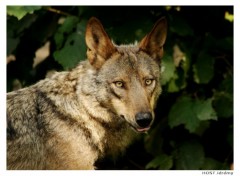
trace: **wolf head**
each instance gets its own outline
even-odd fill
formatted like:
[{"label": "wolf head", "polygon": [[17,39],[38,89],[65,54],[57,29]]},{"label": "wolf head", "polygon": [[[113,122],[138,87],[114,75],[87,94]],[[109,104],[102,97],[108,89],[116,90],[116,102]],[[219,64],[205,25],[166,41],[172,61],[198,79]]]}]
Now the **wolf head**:
[{"label": "wolf head", "polygon": [[165,42],[167,33],[167,22],[165,18],[158,20],[149,34],[144,37],[139,44],[133,45],[123,45],[117,46],[112,43],[99,20],[95,18],[91,18],[88,23],[86,30],[87,57],[89,61],[96,73],[96,81],[97,87],[95,95],[100,103],[109,110],[113,111],[118,117],[124,119],[136,132],[145,132],[150,129],[154,119],[154,110],[157,100],[157,99],[161,92],[161,88],[159,80],[160,76],[160,62],[163,55],[163,46]]}]

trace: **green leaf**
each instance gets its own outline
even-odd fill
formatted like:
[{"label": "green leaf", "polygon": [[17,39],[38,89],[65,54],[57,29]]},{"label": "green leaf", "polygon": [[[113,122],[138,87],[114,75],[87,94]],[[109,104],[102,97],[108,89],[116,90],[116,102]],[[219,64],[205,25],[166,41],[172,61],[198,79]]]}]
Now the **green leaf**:
[{"label": "green leaf", "polygon": [[229,75],[227,75],[221,83],[219,87],[219,90],[230,94],[231,96],[233,93],[233,77]]},{"label": "green leaf", "polygon": [[204,162],[204,151],[203,147],[200,143],[193,141],[189,141],[191,142],[186,142],[182,143],[178,149],[174,153],[174,154],[176,158],[176,169],[183,170],[196,170],[200,169]]},{"label": "green leaf", "polygon": [[7,6],[7,14],[10,15],[14,16],[18,18],[18,20],[22,19],[26,14],[31,13],[32,13],[37,10],[41,9],[42,6]]},{"label": "green leaf", "polygon": [[84,60],[85,58],[86,48],[84,40],[84,36],[80,34],[76,33],[74,33],[68,37],[68,39],[65,45],[62,50],[55,51],[53,55],[54,55],[55,60],[59,62],[63,67],[66,70],[70,68],[73,68],[80,60]]},{"label": "green leaf", "polygon": [[146,165],[146,169],[152,169],[150,168],[156,169],[167,170],[171,169],[173,165],[173,161],[172,157],[165,154],[161,154],[163,155],[160,155],[156,157]]},{"label": "green leaf", "polygon": [[215,61],[213,57],[212,57],[206,53],[205,52],[201,52],[198,57],[196,62],[193,67],[194,75],[194,81],[199,84],[206,84],[213,78],[214,72],[214,61]]},{"label": "green leaf", "polygon": [[194,134],[197,134],[198,136],[202,136],[205,132],[210,126],[210,121],[200,121],[200,123],[198,127],[197,129],[196,127],[196,131],[195,129]]},{"label": "green leaf", "polygon": [[171,128],[181,125],[181,124],[185,125],[185,128],[191,132],[191,133],[196,132],[201,123],[200,122],[204,120],[217,120],[217,118],[216,113],[212,107],[212,101],[211,99],[205,100],[191,99],[190,97],[184,96],[177,100],[177,101],[172,107],[170,110],[169,115],[169,124]]},{"label": "green leaf", "polygon": [[214,99],[213,104],[216,111],[219,117],[228,118],[233,116],[233,97],[232,95],[225,92],[219,92],[214,94]]},{"label": "green leaf", "polygon": [[76,26],[79,20],[79,18],[74,16],[71,16],[67,17],[64,21],[64,23],[60,26],[62,27],[59,27],[58,31],[62,33],[68,34],[74,31],[72,30],[77,27]]},{"label": "green leaf", "polygon": [[187,80],[187,74],[189,67],[189,60],[187,57],[183,57],[185,58],[181,60],[180,64],[176,67],[171,56],[169,56],[165,59],[163,59],[163,66],[165,66],[164,71],[162,75],[162,84],[165,85],[166,85],[168,93],[169,92],[177,92],[185,88],[187,85],[186,78]]},{"label": "green leaf", "polygon": [[[75,23],[75,27],[72,26],[71,29],[76,28],[76,31],[72,33],[69,34],[67,39],[65,43],[63,48],[54,52],[53,55],[55,60],[61,64],[65,70],[70,69],[68,68],[73,68],[79,61],[84,60],[85,60],[86,53],[85,34],[86,21],[82,21],[76,24]],[[71,31],[69,27],[64,27],[64,29],[65,29],[69,32]],[[73,18],[69,21],[71,21],[71,25],[74,20],[74,18]]]},{"label": "green leaf", "polygon": [[70,17],[66,17],[66,20],[65,18],[64,22],[58,29],[54,36],[54,38],[56,45],[57,49],[61,48],[63,44],[65,39],[64,36],[68,35],[73,32],[74,32],[74,27],[75,29],[77,25],[79,20],[77,17],[71,16]]},{"label": "green leaf", "polygon": [[63,67],[66,70],[70,68],[73,68],[81,59],[81,55],[84,55],[85,57],[85,53],[81,52],[80,47],[81,49],[81,45],[83,45],[83,43],[79,43],[80,38],[79,40],[77,37],[81,37],[76,34],[72,35],[76,37],[73,41],[73,44],[66,44],[63,49],[58,51],[54,52],[54,56],[55,60],[59,62]]},{"label": "green leaf", "polygon": [[164,85],[168,82],[174,77],[174,74],[175,68],[173,60],[171,56],[166,56],[162,61],[162,68],[164,69],[162,74],[161,81],[162,85]]},{"label": "green leaf", "polygon": [[[176,83],[176,79],[171,79],[169,83],[168,84],[168,90],[167,88],[168,92],[173,93],[174,92],[178,92],[180,89],[178,85]],[[177,74],[173,74],[177,77],[178,77]]]},{"label": "green leaf", "polygon": [[57,31],[54,36],[54,40],[56,45],[56,48],[59,49],[61,48],[64,42],[64,34],[60,32]]},{"label": "green leaf", "polygon": [[169,114],[169,124],[171,128],[178,126],[182,124],[186,126],[184,127],[190,131],[190,132],[194,132],[199,125],[200,120],[197,117],[193,109],[193,106],[194,102],[190,97],[184,96],[177,100],[177,101],[172,107]]},{"label": "green leaf", "polygon": [[212,99],[207,99],[209,100],[197,100],[194,105],[193,109],[199,120],[217,120],[216,112],[214,110],[212,106]]}]

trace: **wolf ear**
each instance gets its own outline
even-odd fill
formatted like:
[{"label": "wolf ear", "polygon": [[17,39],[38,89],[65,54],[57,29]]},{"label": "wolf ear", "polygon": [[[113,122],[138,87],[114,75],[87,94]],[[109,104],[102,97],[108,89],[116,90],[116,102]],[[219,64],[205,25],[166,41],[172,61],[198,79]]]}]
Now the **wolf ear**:
[{"label": "wolf ear", "polygon": [[97,18],[93,17],[88,21],[88,23],[86,29],[86,33],[85,38],[88,49],[87,52],[87,56],[90,63],[97,69],[99,69],[103,64],[116,50],[116,49],[111,41],[108,36],[103,27],[101,23]]},{"label": "wolf ear", "polygon": [[153,58],[159,62],[163,55],[163,46],[166,40],[167,32],[167,22],[166,18],[160,18],[155,24],[153,28],[150,33],[145,36],[141,41],[139,45],[140,50],[141,50],[145,52],[151,56]]}]

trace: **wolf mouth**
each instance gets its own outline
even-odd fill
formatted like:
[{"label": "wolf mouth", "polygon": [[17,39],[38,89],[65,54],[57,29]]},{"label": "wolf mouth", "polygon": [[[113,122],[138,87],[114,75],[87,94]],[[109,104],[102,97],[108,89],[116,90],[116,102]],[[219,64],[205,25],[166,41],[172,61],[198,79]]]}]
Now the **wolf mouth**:
[{"label": "wolf mouth", "polygon": [[149,126],[145,128],[137,127],[131,123],[127,121],[124,115],[120,115],[120,117],[124,119],[127,123],[135,132],[140,133],[147,133],[148,131],[151,127],[152,126]]}]

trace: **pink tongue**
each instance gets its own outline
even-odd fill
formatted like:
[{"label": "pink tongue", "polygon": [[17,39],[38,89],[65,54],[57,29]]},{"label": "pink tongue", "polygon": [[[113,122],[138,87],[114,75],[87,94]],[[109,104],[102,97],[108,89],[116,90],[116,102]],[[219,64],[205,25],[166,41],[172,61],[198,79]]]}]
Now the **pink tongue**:
[{"label": "pink tongue", "polygon": [[144,132],[149,130],[149,128],[143,128],[139,129],[138,127],[137,131],[140,132]]}]

